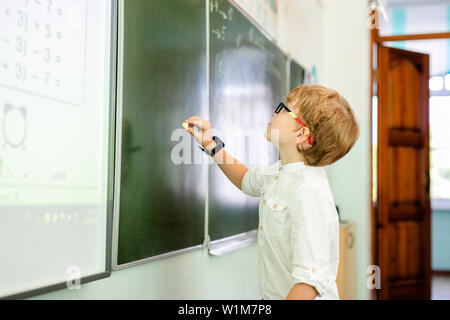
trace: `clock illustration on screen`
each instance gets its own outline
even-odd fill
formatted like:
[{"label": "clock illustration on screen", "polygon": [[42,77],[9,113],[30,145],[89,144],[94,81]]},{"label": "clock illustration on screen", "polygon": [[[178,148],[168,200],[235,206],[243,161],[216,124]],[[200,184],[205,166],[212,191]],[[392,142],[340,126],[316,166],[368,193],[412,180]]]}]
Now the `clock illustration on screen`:
[{"label": "clock illustration on screen", "polygon": [[4,107],[3,114],[3,133],[5,141],[5,144],[15,148],[21,147],[25,148],[24,143],[26,137],[27,131],[27,112],[25,106],[15,107],[7,102]]}]

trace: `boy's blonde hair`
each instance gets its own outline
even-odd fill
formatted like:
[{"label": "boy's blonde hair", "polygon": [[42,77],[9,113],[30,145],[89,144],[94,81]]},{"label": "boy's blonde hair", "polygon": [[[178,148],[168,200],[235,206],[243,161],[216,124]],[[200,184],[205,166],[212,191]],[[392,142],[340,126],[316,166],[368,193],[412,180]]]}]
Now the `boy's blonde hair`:
[{"label": "boy's blonde hair", "polygon": [[302,85],[293,89],[286,98],[288,103],[292,103],[294,106],[292,111],[306,124],[310,131],[313,144],[311,148],[302,151],[297,145],[297,150],[303,157],[305,164],[312,166],[324,166],[334,163],[348,153],[355,143],[359,136],[359,127],[354,112],[350,107],[346,99],[340,95],[337,91],[318,85]]}]

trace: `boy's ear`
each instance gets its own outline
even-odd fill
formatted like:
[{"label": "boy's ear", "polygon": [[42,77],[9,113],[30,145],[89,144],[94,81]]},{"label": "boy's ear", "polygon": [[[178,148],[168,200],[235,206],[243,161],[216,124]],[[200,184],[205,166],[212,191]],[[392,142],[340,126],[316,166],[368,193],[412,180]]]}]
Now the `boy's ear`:
[{"label": "boy's ear", "polygon": [[297,139],[298,139],[297,143],[302,143],[306,141],[311,133],[308,127],[301,127],[297,132]]}]

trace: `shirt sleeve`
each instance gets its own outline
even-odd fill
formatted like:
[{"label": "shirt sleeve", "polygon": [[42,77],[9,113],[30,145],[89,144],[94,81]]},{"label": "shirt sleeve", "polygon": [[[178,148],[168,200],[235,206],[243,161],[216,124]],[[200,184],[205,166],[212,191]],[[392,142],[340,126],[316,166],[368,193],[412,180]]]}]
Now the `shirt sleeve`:
[{"label": "shirt sleeve", "polygon": [[252,167],[254,168],[249,168],[245,175],[244,175],[241,186],[241,191],[248,195],[256,197],[260,197],[262,193],[263,183],[263,172],[262,174],[263,167]]},{"label": "shirt sleeve", "polygon": [[319,295],[323,296],[327,289],[331,285],[334,280],[330,278],[330,229],[327,217],[327,206],[325,197],[312,188],[304,187],[296,189],[294,203],[290,211],[291,223],[291,244],[293,249],[292,260],[292,268],[291,277],[293,286],[297,283],[305,283],[315,287]]}]

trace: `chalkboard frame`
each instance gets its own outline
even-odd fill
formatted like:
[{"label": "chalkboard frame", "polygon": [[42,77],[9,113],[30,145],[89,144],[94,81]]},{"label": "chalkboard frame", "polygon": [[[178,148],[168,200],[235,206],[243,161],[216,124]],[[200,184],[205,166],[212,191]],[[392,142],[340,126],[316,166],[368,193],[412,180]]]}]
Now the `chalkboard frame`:
[{"label": "chalkboard frame", "polygon": [[[106,226],[105,271],[95,274],[89,276],[81,277],[80,284],[81,285],[94,281],[110,277],[112,269],[111,264],[111,257],[113,217],[114,189],[115,155],[115,132],[116,104],[116,96],[117,74],[116,70],[117,64],[117,37],[118,15],[118,7],[117,0],[111,0],[111,41],[110,70],[109,107],[109,123],[108,146],[108,167],[107,190],[107,209]],[[12,300],[23,299],[67,288],[67,282],[59,283],[3,297],[0,300]]]}]

